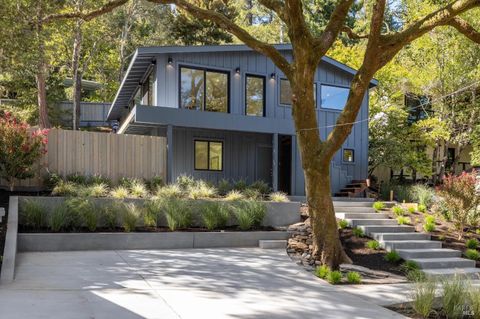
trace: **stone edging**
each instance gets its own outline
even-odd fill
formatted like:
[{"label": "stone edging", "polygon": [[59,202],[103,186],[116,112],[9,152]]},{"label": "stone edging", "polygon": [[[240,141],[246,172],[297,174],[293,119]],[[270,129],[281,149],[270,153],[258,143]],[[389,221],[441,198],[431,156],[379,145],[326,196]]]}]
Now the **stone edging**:
[{"label": "stone edging", "polygon": [[13,281],[14,277],[16,256],[17,250],[17,242],[18,220],[18,197],[12,195],[9,200],[9,210],[8,215],[7,230],[2,266],[0,276],[0,284],[7,284]]}]

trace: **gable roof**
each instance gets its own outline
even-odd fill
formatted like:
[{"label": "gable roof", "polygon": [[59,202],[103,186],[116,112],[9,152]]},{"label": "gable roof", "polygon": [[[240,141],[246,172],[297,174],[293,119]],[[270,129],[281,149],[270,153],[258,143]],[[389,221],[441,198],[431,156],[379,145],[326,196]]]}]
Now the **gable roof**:
[{"label": "gable roof", "polygon": [[[127,105],[139,84],[149,67],[155,64],[155,57],[160,54],[193,53],[224,52],[232,52],[255,51],[246,45],[230,45],[215,45],[193,46],[169,46],[141,47],[136,50],[132,58],[126,73],[125,74],[109,111],[107,118],[111,120],[118,118],[122,112],[122,108]],[[341,70],[350,74],[355,75],[357,70],[350,67],[330,57],[324,56],[321,60]],[[292,44],[278,44],[273,46],[280,51],[288,51],[292,50]],[[373,87],[378,85],[378,80],[372,79],[369,86]]]}]

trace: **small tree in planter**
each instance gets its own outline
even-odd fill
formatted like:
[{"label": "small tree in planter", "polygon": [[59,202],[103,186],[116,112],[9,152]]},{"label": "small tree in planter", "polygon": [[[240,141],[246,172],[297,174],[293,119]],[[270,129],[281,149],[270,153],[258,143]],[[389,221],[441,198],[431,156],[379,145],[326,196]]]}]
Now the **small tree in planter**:
[{"label": "small tree in planter", "polygon": [[35,174],[34,165],[41,155],[46,154],[47,136],[48,130],[37,130],[33,131],[27,123],[19,121],[8,112],[0,113],[0,178],[4,179],[8,182],[10,191],[13,191],[16,179],[20,180],[33,177]]},{"label": "small tree in planter", "polygon": [[476,171],[469,173],[463,172],[460,176],[450,175],[443,179],[443,185],[438,188],[439,194],[444,198],[445,206],[448,208],[452,215],[452,219],[459,234],[459,239],[463,239],[463,232],[468,221],[472,216],[476,216],[477,207],[480,203],[480,198],[476,193],[475,184],[476,186]]}]

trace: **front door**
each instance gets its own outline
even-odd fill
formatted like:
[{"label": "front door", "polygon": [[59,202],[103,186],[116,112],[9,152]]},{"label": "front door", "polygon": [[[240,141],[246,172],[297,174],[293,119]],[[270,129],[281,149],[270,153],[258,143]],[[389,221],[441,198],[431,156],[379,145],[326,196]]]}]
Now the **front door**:
[{"label": "front door", "polygon": [[255,180],[262,180],[272,186],[272,145],[257,145],[256,150],[256,173]]}]

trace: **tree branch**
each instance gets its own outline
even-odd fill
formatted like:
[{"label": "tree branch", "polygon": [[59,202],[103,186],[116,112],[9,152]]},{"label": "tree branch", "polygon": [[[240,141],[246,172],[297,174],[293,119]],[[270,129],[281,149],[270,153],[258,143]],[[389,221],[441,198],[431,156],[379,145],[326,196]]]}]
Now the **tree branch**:
[{"label": "tree branch", "polygon": [[184,0],[146,0],[153,3],[168,4],[174,4],[179,8],[198,18],[209,20],[215,23],[237,37],[248,46],[260,53],[269,57],[282,71],[287,77],[291,75],[292,71],[290,64],[284,56],[272,45],[262,42],[255,38],[242,28],[236,24],[224,15],[214,11],[201,8]]},{"label": "tree branch", "polygon": [[49,15],[43,18],[41,22],[46,23],[56,20],[77,18],[86,21],[88,21],[93,19],[104,14],[112,11],[116,8],[128,2],[130,0],[113,0],[99,8],[89,12],[85,13],[79,11],[71,12],[56,14]]},{"label": "tree branch", "polygon": [[459,17],[456,17],[451,20],[448,24],[456,29],[465,36],[472,41],[480,44],[480,32],[478,31],[466,21]]}]

